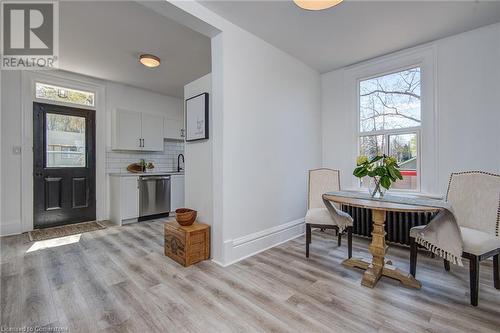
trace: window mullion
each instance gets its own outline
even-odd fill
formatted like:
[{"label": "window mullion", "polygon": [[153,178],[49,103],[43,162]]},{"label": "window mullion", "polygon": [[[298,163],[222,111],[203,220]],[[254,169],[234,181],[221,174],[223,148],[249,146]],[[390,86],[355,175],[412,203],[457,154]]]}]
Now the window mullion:
[{"label": "window mullion", "polygon": [[385,139],[385,145],[384,150],[386,155],[389,156],[389,135],[391,134],[387,133],[385,135],[384,141]]}]

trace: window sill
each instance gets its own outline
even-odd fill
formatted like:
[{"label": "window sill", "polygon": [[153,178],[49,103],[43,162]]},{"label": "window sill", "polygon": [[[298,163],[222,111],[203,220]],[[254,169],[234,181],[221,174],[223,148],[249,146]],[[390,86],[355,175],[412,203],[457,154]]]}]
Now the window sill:
[{"label": "window sill", "polygon": [[[434,199],[444,200],[444,196],[441,194],[423,192],[419,192],[410,190],[406,191],[402,190],[389,190],[387,193],[391,195],[400,196],[407,196],[424,197]],[[347,188],[343,189],[343,190],[355,192],[359,192],[366,193],[368,189],[364,188],[360,188],[352,187],[351,188]]]}]

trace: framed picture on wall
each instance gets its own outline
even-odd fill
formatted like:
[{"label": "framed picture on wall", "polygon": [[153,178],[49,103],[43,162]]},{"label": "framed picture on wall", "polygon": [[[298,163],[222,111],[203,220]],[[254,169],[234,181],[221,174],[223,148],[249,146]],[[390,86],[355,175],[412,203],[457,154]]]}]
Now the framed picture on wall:
[{"label": "framed picture on wall", "polygon": [[188,142],[209,139],[209,93],[203,93],[192,97],[185,100],[185,104],[186,130],[186,141]]}]

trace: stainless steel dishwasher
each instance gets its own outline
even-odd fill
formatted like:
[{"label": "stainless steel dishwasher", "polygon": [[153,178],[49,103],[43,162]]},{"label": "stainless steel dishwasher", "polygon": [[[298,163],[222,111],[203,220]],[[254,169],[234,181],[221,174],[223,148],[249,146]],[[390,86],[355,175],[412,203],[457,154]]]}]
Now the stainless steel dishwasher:
[{"label": "stainless steel dishwasher", "polygon": [[156,176],[143,176],[139,177],[139,221],[162,216],[168,216],[170,211],[170,176],[166,175]]}]

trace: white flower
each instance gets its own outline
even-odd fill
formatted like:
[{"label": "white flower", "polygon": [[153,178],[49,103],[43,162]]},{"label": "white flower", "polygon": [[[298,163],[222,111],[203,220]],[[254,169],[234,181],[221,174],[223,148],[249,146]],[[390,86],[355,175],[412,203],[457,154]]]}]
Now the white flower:
[{"label": "white flower", "polygon": [[359,156],[358,156],[356,161],[358,166],[368,162],[368,157],[365,155],[361,155]]}]

